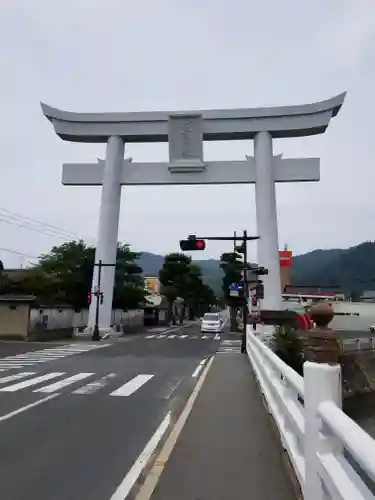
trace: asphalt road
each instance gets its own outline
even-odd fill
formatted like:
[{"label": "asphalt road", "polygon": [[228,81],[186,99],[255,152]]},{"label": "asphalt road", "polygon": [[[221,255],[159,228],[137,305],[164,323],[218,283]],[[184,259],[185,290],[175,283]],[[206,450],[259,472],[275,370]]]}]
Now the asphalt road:
[{"label": "asphalt road", "polygon": [[118,500],[124,496],[114,494],[124,478],[127,485],[134,475],[134,465],[162,421],[169,415],[173,423],[196,383],[198,365],[216,351],[225,337],[215,338],[213,334],[202,338],[197,324],[168,333],[164,338],[161,332],[130,337],[116,342],[95,344],[83,342],[68,345],[0,343],[0,452],[1,456],[0,479],[0,499],[8,500]]}]

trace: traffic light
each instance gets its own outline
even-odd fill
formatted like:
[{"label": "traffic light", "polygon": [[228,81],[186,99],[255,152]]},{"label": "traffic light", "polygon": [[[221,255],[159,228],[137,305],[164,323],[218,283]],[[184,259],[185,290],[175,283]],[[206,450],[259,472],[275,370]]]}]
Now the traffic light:
[{"label": "traffic light", "polygon": [[194,237],[190,237],[186,240],[180,240],[180,247],[182,251],[190,251],[205,250],[205,241],[201,239],[197,239]]},{"label": "traffic light", "polygon": [[89,304],[91,304],[92,297],[93,296],[89,293],[87,297],[88,303]]},{"label": "traffic light", "polygon": [[257,306],[257,297],[253,296],[252,299],[252,304],[253,306]]},{"label": "traffic light", "polygon": [[259,299],[264,299],[264,286],[262,282],[256,286],[256,297]]}]

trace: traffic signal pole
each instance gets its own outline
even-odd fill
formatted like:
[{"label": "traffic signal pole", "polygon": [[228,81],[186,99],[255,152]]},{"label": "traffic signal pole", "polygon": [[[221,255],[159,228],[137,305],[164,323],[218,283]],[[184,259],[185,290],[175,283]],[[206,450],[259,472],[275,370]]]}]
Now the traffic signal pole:
[{"label": "traffic signal pole", "polygon": [[249,290],[247,278],[248,263],[247,260],[247,242],[259,239],[259,236],[248,236],[245,229],[242,236],[237,236],[236,232],[234,232],[234,236],[227,237],[223,236],[217,237],[198,237],[194,235],[190,235],[187,240],[180,240],[180,248],[183,250],[204,250],[205,244],[200,248],[193,244],[193,242],[208,240],[217,241],[233,241],[234,248],[234,252],[237,252],[236,242],[239,241],[242,243],[240,250],[244,257],[243,269],[244,273],[244,283],[245,287],[244,294],[245,303],[243,307],[243,330],[241,338],[241,353],[246,353],[246,334],[248,319],[248,306]]},{"label": "traffic signal pole", "polygon": [[94,266],[98,266],[98,281],[96,287],[97,288],[94,292],[96,299],[95,319],[95,323],[92,335],[92,341],[100,341],[99,322],[99,304],[103,302],[103,294],[100,290],[102,269],[103,267],[107,267],[116,266],[116,264],[104,264],[101,259],[99,262],[94,264]]},{"label": "traffic signal pole", "polygon": [[244,304],[243,311],[243,330],[241,340],[241,354],[246,353],[246,338],[248,318],[248,308],[249,288],[247,280],[247,243],[248,239],[247,238],[247,231],[244,229],[243,249],[244,263],[244,283],[245,287],[244,294],[246,303]]}]

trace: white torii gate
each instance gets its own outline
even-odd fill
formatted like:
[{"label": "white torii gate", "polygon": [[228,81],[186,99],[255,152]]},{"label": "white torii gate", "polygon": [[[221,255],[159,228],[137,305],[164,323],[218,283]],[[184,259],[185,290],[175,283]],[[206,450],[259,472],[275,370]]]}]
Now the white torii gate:
[{"label": "white torii gate", "polygon": [[[86,164],[63,164],[63,185],[89,186],[102,185],[102,192],[95,262],[101,261],[106,264],[115,264],[122,185],[241,184],[256,183],[256,211],[258,240],[257,255],[258,264],[267,268],[270,274],[263,277],[265,294],[262,309],[282,309],[275,182],[297,182],[320,181],[319,158],[287,159],[273,155],[272,138],[285,138],[320,134],[325,131],[331,118],[337,115],[345,99],[345,93],[325,101],[306,105],[247,109],[174,112],[106,113],[74,113],[57,110],[42,103],[44,114],[52,123],[57,134],[65,141],[107,143],[106,159]],[[246,161],[220,161],[206,162],[203,158],[203,140],[204,141],[254,139],[254,157],[246,157]],[[169,163],[133,163],[130,159],[124,160],[124,142],[169,142]],[[115,267],[107,266],[102,269],[101,290],[105,297],[100,307],[100,333],[111,333],[111,316]],[[92,330],[95,323],[95,302],[90,305],[88,329]],[[93,290],[97,282],[97,266],[93,274]]]}]

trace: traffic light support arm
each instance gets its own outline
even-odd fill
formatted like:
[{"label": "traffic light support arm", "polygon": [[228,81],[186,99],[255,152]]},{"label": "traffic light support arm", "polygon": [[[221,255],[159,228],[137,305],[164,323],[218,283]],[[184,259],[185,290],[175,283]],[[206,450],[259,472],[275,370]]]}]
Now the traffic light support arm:
[{"label": "traffic light support arm", "polygon": [[208,240],[221,241],[244,241],[242,242],[256,240],[260,238],[259,236],[247,236],[243,235],[245,236],[240,236],[220,237],[196,237],[196,239]]}]

